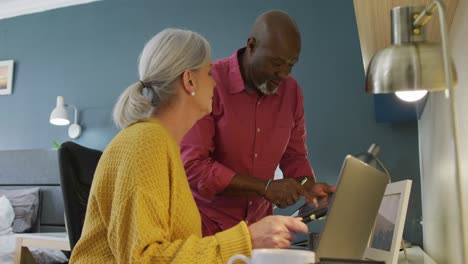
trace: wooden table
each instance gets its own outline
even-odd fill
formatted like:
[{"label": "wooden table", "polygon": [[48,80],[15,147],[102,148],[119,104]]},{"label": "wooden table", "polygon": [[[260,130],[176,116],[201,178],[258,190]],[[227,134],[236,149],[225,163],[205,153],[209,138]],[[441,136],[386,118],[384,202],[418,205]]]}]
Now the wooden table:
[{"label": "wooden table", "polygon": [[70,251],[70,246],[67,234],[64,232],[60,233],[56,232],[54,233],[36,233],[24,234],[18,235],[16,239],[15,260],[15,264],[26,264],[35,263],[34,259],[28,247],[38,248],[55,249],[59,250]]}]

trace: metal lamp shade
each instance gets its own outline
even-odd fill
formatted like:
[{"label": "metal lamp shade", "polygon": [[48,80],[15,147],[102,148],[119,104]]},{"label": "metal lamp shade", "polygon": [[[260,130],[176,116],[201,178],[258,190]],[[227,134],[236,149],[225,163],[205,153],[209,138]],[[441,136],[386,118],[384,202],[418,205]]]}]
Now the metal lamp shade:
[{"label": "metal lamp shade", "polygon": [[[372,59],[367,70],[366,83],[366,92],[371,94],[392,93],[400,91],[414,91],[418,90],[439,91],[446,89],[445,77],[444,76],[443,57],[440,45],[432,43],[418,42],[417,43],[393,45],[378,52]],[[455,68],[452,62],[451,69],[452,79],[455,87],[457,81],[457,76]]]}]

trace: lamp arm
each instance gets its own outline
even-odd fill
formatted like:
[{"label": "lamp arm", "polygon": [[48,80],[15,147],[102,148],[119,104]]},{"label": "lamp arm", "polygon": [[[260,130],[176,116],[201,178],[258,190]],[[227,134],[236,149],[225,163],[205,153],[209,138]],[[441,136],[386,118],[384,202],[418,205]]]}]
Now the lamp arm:
[{"label": "lamp arm", "polygon": [[442,0],[433,0],[417,18],[413,24],[416,27],[423,26],[430,18],[435,8],[437,7],[439,16],[439,20],[441,33],[442,51],[444,67],[445,80],[448,92],[450,109],[450,121],[452,129],[453,145],[455,157],[455,171],[458,208],[460,213],[459,222],[459,226],[461,233],[461,243],[462,249],[461,251],[463,262],[468,264],[468,256],[466,251],[468,251],[468,243],[465,231],[465,225],[463,219],[465,215],[464,210],[461,173],[460,166],[460,160],[459,145],[457,123],[456,106],[455,108],[454,90],[452,76],[450,70],[451,65],[450,58],[447,22],[445,8]]},{"label": "lamp arm", "polygon": [[65,104],[66,107],[72,107],[74,110],[74,124],[78,124],[78,111],[76,106],[75,105]]}]

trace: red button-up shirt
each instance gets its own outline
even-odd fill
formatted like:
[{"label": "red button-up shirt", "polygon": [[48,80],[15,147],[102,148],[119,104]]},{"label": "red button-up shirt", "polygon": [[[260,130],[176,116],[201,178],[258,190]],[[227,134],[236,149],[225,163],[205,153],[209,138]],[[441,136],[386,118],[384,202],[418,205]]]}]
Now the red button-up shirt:
[{"label": "red button-up shirt", "polygon": [[244,219],[249,225],[272,213],[272,204],[261,197],[230,197],[219,195],[226,187],[236,173],[246,174],[266,180],[273,179],[276,167],[279,165],[285,177],[315,176],[307,158],[306,133],[304,122],[303,96],[300,88],[295,79],[289,77],[281,83],[275,95],[260,95],[256,92],[248,93],[245,89],[238,62],[237,51],[230,57],[214,62],[211,72],[216,82],[213,99],[213,112],[198,121],[185,136],[181,143],[181,153],[190,186],[202,217],[204,235],[209,235],[230,228]]}]

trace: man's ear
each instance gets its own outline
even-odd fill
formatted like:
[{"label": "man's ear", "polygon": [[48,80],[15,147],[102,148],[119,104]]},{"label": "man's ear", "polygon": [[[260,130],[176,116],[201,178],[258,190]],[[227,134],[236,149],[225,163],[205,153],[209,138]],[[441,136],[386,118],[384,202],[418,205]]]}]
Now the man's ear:
[{"label": "man's ear", "polygon": [[248,37],[247,46],[247,50],[248,48],[250,52],[253,52],[255,50],[256,46],[256,38],[254,37],[250,37],[249,39]]},{"label": "man's ear", "polygon": [[186,93],[191,94],[195,89],[194,85],[195,81],[194,80],[194,75],[192,71],[187,70],[185,71],[184,71],[182,75],[182,79],[183,87]]}]

